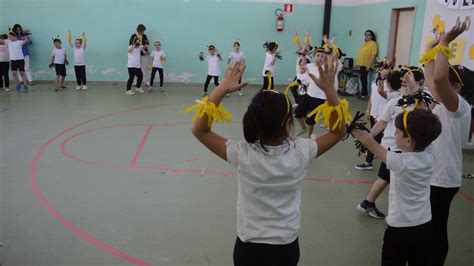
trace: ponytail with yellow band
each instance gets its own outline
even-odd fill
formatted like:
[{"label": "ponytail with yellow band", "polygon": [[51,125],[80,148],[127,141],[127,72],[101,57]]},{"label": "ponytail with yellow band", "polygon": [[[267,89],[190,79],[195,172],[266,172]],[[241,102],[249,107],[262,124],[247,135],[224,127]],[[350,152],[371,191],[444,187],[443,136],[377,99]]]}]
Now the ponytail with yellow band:
[{"label": "ponytail with yellow band", "polygon": [[450,68],[454,73],[458,79],[460,84],[461,84],[462,87],[464,87],[464,84],[456,68],[451,65],[449,66]]},{"label": "ponytail with yellow band", "polygon": [[195,114],[192,119],[193,123],[197,118],[202,118],[206,114],[208,117],[208,127],[211,127],[213,121],[220,122],[228,122],[232,121],[232,115],[229,110],[224,107],[221,102],[217,107],[214,102],[210,102],[207,96],[200,100],[196,100],[197,103],[185,109],[185,112],[191,112],[195,111]]},{"label": "ponytail with yellow band", "polygon": [[318,122],[323,119],[322,126],[329,126],[329,121],[333,112],[336,112],[337,116],[337,119],[333,125],[332,130],[334,130],[339,127],[340,128],[345,125],[349,123],[352,119],[352,117],[348,110],[350,105],[346,99],[341,99],[338,105],[334,106],[330,106],[327,101],[323,104],[319,106],[312,111],[306,116],[309,117],[315,115],[315,121]]}]

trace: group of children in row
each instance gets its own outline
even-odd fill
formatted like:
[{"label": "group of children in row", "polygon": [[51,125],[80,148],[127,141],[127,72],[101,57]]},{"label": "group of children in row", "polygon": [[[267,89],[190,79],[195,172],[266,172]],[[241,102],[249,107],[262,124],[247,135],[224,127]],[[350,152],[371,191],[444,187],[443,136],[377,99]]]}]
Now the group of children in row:
[{"label": "group of children in row", "polygon": [[[312,53],[315,63],[310,63],[304,52],[298,62],[300,72],[302,67],[309,69],[308,88],[314,87],[323,94],[316,97],[308,90],[309,97],[325,100],[314,111],[307,114],[300,109],[306,104],[302,98],[295,111],[323,119],[329,130],[315,138],[294,138],[293,123],[294,112],[288,95],[271,89],[263,89],[253,97],[243,118],[243,130],[245,141],[234,141],[221,136],[212,130],[212,121],[221,121],[227,112],[220,102],[227,94],[237,91],[247,84],[240,82],[246,66],[239,61],[227,73],[225,78],[209,97],[203,98],[198,104],[192,132],[200,142],[219,157],[236,167],[238,171],[237,236],[234,248],[234,265],[297,265],[300,256],[298,240],[300,220],[301,183],[312,160],[321,156],[347,135],[352,135],[363,146],[383,162],[379,173],[384,182],[390,182],[388,215],[386,221],[388,225],[383,238],[382,251],[382,265],[444,265],[448,249],[447,224],[451,201],[461,186],[462,156],[462,144],[467,141],[471,119],[471,108],[474,86],[473,71],[461,66],[451,66],[448,61],[451,52],[448,44],[469,28],[469,17],[462,23],[458,20],[450,31],[439,35],[429,45],[421,60],[425,68],[409,67],[398,70],[386,69],[381,71],[372,97],[378,92],[382,98],[379,102],[371,101],[370,113],[375,123],[370,131],[359,120],[359,114],[350,123],[347,101],[338,99],[335,83],[338,70],[337,49],[330,48],[330,55],[317,49]],[[374,201],[368,198],[357,207],[378,219],[381,215],[376,210]],[[383,131],[381,145],[375,138]]]}]

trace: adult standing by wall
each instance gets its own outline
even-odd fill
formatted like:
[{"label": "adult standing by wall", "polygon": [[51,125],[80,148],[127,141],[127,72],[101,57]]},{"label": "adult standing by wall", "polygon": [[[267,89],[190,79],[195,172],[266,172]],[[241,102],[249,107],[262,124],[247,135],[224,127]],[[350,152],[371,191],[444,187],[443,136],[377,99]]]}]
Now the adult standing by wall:
[{"label": "adult standing by wall", "polygon": [[[29,85],[32,85],[33,79],[30,66],[30,52],[28,48],[28,46],[32,44],[31,38],[25,38],[30,34],[29,31],[24,31],[21,26],[20,24],[15,24],[12,29],[13,32],[17,34],[19,40],[23,40],[28,39],[28,43],[22,46],[22,51],[24,56],[25,66],[25,72]],[[18,73],[18,77],[21,82],[27,82],[23,80],[20,74],[20,73]]]},{"label": "adult standing by wall", "polygon": [[143,49],[140,53],[140,57],[141,69],[143,73],[143,79],[147,81],[147,83],[150,79],[149,78],[148,68],[149,62],[149,51],[148,49],[149,41],[146,34],[145,35],[146,28],[143,24],[139,24],[136,29],[136,33],[132,34],[129,41],[129,45],[132,45],[136,39],[138,39],[143,47]]},{"label": "adult standing by wall", "polygon": [[360,70],[360,78],[362,85],[362,89],[359,98],[366,99],[368,95],[368,78],[369,72],[375,61],[378,50],[376,40],[376,36],[372,30],[366,30],[364,36],[365,34],[365,42],[359,50],[356,60],[356,66],[359,66]]}]

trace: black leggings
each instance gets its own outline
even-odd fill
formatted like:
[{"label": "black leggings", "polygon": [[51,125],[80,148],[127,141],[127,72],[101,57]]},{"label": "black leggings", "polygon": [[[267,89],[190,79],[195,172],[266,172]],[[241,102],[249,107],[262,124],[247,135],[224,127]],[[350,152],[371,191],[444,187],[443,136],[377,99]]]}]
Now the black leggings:
[{"label": "black leggings", "polygon": [[86,85],[87,81],[86,80],[86,69],[85,65],[81,65],[83,66],[74,66],[76,78],[77,85],[81,86],[82,85]]},{"label": "black leggings", "polygon": [[161,68],[153,67],[152,70],[150,80],[150,86],[153,86],[154,78],[155,80],[156,73],[158,70],[160,81],[160,87],[163,87],[163,68]]},{"label": "black leggings", "polygon": [[430,194],[432,216],[433,228],[432,257],[432,266],[443,266],[446,259],[449,247],[448,240],[448,233],[447,231],[450,206],[451,202],[455,195],[459,191],[459,187],[455,188],[446,188],[431,186],[431,196]]},{"label": "black leggings", "polygon": [[282,245],[277,245],[247,242],[246,244],[237,237],[234,248],[233,257],[234,265],[237,266],[296,266],[299,260],[300,254],[298,238],[290,244]]},{"label": "black leggings", "polygon": [[210,82],[212,78],[214,78],[214,82],[215,86],[218,86],[219,84],[219,80],[218,82],[219,77],[218,76],[214,76],[208,75],[206,79],[206,81],[204,87],[204,92],[207,92],[208,91],[208,87]]},{"label": "black leggings", "polygon": [[[269,85],[269,81],[268,77],[264,76],[263,79],[263,85],[262,90],[264,90],[268,89]],[[274,88],[274,79],[272,75],[271,80],[271,85],[270,89],[273,90]]]},{"label": "black leggings", "polygon": [[129,78],[127,82],[127,91],[131,90],[133,81],[136,76],[137,78],[137,80],[136,87],[140,89],[143,78],[143,73],[141,69],[142,68],[128,68]]},{"label": "black leggings", "polygon": [[3,83],[5,82],[5,88],[9,88],[9,74],[10,62],[0,62],[0,89],[4,88],[3,87]]},{"label": "black leggings", "polygon": [[367,68],[363,66],[361,66],[360,69],[360,78],[362,86],[361,95],[362,96],[367,96],[368,94],[368,74],[369,72]]},{"label": "black leggings", "polygon": [[[367,163],[372,163],[374,159],[374,154],[369,151],[367,151],[367,155],[366,160]],[[383,137],[383,131],[373,138],[378,142],[380,144]],[[376,123],[376,119],[374,117],[370,116],[370,121],[371,129]]]}]

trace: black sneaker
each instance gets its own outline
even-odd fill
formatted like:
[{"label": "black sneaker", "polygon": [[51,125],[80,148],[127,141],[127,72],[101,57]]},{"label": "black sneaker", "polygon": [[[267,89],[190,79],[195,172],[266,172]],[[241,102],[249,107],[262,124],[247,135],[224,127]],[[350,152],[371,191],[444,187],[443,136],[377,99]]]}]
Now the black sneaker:
[{"label": "black sneaker", "polygon": [[363,202],[362,204],[361,202],[357,207],[357,209],[365,213],[371,217],[377,219],[383,219],[385,218],[385,214],[384,214],[378,210],[375,206],[375,205],[370,207],[368,206],[364,206]]},{"label": "black sneaker", "polygon": [[355,166],[355,169],[360,170],[371,170],[373,169],[373,165],[374,164],[365,162],[361,164]]}]

